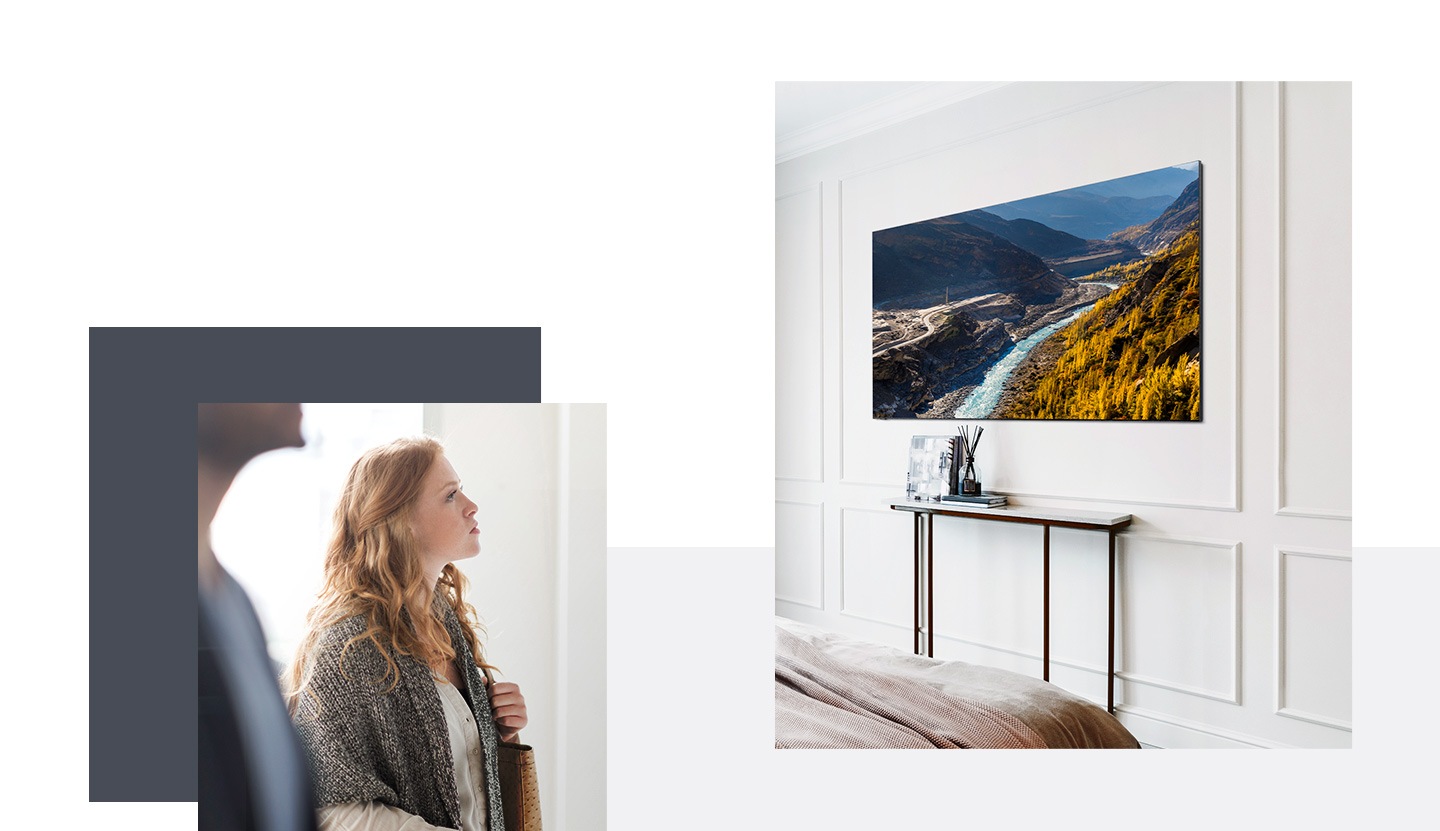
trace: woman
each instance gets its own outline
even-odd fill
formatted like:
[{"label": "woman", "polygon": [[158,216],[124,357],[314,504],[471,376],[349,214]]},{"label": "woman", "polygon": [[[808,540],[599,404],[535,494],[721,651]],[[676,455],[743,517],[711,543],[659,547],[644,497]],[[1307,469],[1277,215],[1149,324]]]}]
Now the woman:
[{"label": "woman", "polygon": [[433,827],[500,830],[503,826],[496,758],[497,742],[512,740],[527,721],[524,698],[515,684],[502,682],[487,688],[473,607],[463,600],[467,581],[452,561],[476,556],[480,549],[476,504],[464,495],[460,481],[438,441],[426,437],[400,440],[366,452],[351,469],[335,513],[335,528],[324,562],[324,584],[288,678],[288,704],[314,768],[322,829],[365,831],[422,831]]}]

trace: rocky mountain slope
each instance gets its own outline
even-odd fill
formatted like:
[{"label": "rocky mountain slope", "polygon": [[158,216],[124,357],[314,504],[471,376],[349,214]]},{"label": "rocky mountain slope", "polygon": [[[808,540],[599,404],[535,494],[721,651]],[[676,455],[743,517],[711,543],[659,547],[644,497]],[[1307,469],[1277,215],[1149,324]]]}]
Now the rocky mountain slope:
[{"label": "rocky mountain slope", "polygon": [[1173,242],[1201,217],[1200,180],[1196,179],[1187,186],[1170,206],[1158,217],[1150,223],[1130,227],[1111,236],[1112,241],[1131,245],[1148,254],[1160,251]]},{"label": "rocky mountain slope", "polygon": [[953,291],[951,299],[997,292],[1011,295],[1026,305],[1053,303],[1074,283],[1050,268],[1041,258],[991,232],[953,217],[942,218],[874,232],[872,239],[872,307],[878,309],[897,304],[917,307],[942,302],[947,288]]}]

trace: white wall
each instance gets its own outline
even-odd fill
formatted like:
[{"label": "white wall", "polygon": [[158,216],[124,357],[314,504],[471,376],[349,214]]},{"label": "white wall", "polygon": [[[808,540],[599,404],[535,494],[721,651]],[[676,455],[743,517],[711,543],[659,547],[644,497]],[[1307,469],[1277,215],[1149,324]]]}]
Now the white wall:
[{"label": "white wall", "polygon": [[[909,649],[911,521],[884,506],[902,492],[909,436],[953,432],[954,423],[870,419],[870,232],[878,229],[1197,159],[1203,163],[1203,424],[988,421],[980,458],[987,485],[1019,503],[1133,512],[1136,522],[1120,543],[1119,717],[1145,742],[1163,746],[1350,746],[1350,95],[1349,84],[1202,83],[1153,84],[1021,83],[784,162],[776,167],[777,358],[776,613]],[[1039,529],[953,521],[936,522],[937,656],[993,664],[1039,675]],[[1057,529],[1053,534],[1052,681],[1104,701],[1105,537]]]},{"label": "white wall", "polygon": [[607,412],[605,404],[562,405],[559,417],[559,484],[561,512],[559,526],[559,587],[557,724],[564,741],[556,761],[554,788],[565,796],[552,828],[605,829],[607,813],[607,579]]},{"label": "white wall", "polygon": [[426,404],[425,429],[445,442],[447,455],[478,508],[482,547],[479,557],[458,564],[471,582],[468,597],[486,628],[486,658],[500,669],[497,678],[518,683],[525,695],[530,722],[521,739],[536,748],[543,815],[548,826],[596,830],[605,827],[604,774],[591,778],[569,775],[576,768],[603,772],[605,762],[604,581],[592,575],[603,574],[605,529],[605,417],[603,405],[505,404]]}]

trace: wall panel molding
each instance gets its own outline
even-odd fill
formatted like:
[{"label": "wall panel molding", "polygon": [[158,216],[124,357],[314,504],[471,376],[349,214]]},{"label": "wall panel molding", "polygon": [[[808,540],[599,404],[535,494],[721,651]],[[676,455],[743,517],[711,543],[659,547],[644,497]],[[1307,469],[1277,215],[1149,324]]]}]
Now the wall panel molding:
[{"label": "wall panel molding", "polygon": [[1288,747],[1281,743],[1195,721],[1126,704],[1116,704],[1117,717],[1140,741],[1159,747],[1176,747],[1234,749],[1275,749]]},{"label": "wall panel molding", "polygon": [[837,183],[836,189],[838,221],[836,245],[837,249],[835,274],[837,302],[837,341],[831,345],[836,351],[838,368],[836,414],[838,445],[838,478],[840,484],[860,484],[876,487],[894,488],[891,484],[850,482],[846,477],[845,450],[846,419],[845,396],[846,385],[844,337],[846,316],[844,284],[845,266],[845,251],[843,237],[845,206],[845,182],[842,177]]},{"label": "wall panel molding", "polygon": [[1274,711],[1277,715],[1334,728],[1348,732],[1352,731],[1352,721],[1332,715],[1307,711],[1288,705],[1290,677],[1287,653],[1289,634],[1286,622],[1289,598],[1289,588],[1287,584],[1287,558],[1307,558],[1352,563],[1352,557],[1349,551],[1296,546],[1276,546],[1274,563],[1275,583],[1274,606],[1275,614],[1274,669]]},{"label": "wall panel molding", "polygon": [[1353,521],[1353,513],[1339,510],[1316,508],[1298,508],[1286,506],[1276,510],[1274,515],[1285,517],[1323,519],[1349,522]]},{"label": "wall panel molding", "polygon": [[[1122,636],[1117,658],[1117,674],[1124,680],[1188,695],[1239,705],[1242,676],[1242,545],[1241,541],[1143,532],[1139,533],[1127,532],[1116,537],[1121,544],[1117,551],[1117,570],[1122,577],[1126,574],[1128,561],[1135,556],[1134,543],[1147,541],[1172,545],[1190,546],[1222,553],[1230,558],[1230,581],[1229,596],[1231,608],[1228,617],[1230,631],[1225,640],[1225,647],[1229,649],[1228,666],[1231,676],[1228,688],[1208,688],[1176,679],[1139,672],[1127,666],[1130,660],[1126,643]],[[1132,605],[1125,579],[1120,579],[1117,588],[1119,595],[1119,632],[1124,633],[1128,607]]]},{"label": "wall panel molding", "polygon": [[[1225,509],[1238,512],[1241,504],[1242,462],[1241,452],[1243,423],[1242,414],[1243,387],[1241,382],[1240,361],[1242,320],[1240,303],[1244,274],[1241,258],[1241,248],[1244,235],[1242,221],[1242,197],[1243,189],[1241,147],[1242,115],[1242,89],[1239,81],[1232,83],[1232,138],[1234,214],[1233,245],[1229,255],[1234,277],[1234,288],[1230,303],[1232,319],[1232,360],[1231,367],[1233,390],[1231,463],[1233,476],[1230,503]],[[1202,238],[1202,269],[1204,252]],[[1202,203],[1202,229],[1204,220]],[[1202,293],[1204,276],[1202,271]]]},{"label": "wall panel molding", "polygon": [[820,191],[824,182],[815,182],[801,187],[790,190],[782,194],[777,194],[774,200],[778,203],[794,197]]},{"label": "wall panel molding", "polygon": [[[839,557],[840,603],[839,614],[845,616],[878,624],[897,627],[908,631],[913,620],[909,609],[905,613],[904,620],[888,620],[850,610],[849,589],[846,578],[849,541],[846,531],[846,516],[850,514],[866,514],[898,519],[907,523],[913,521],[910,516],[900,514],[892,509],[881,508],[849,507],[843,506],[839,508]],[[906,553],[906,558],[903,565],[907,575],[905,579],[908,585],[913,585],[913,545],[908,532],[906,536],[897,540],[897,549],[903,543]]]},{"label": "wall panel molding", "polygon": [[[814,195],[816,208],[815,225],[815,241],[817,248],[815,255],[816,272],[813,276],[814,284],[814,312],[820,324],[820,341],[816,344],[817,352],[816,365],[811,368],[818,381],[818,399],[814,404],[817,412],[822,414],[820,428],[813,431],[814,450],[816,458],[813,476],[791,475],[776,475],[776,481],[823,484],[826,476],[824,439],[825,383],[824,359],[825,345],[823,337],[825,316],[824,301],[824,182],[817,182],[812,185],[785,194],[776,198],[777,212],[781,202],[798,197]],[[777,346],[783,341],[778,330],[782,320],[777,314],[775,338]],[[778,349],[775,357],[777,377],[782,358]],[[781,283],[777,278],[777,294]]]},{"label": "wall panel molding", "polygon": [[[776,523],[778,540],[778,529],[781,522],[779,506],[784,505],[813,509],[815,514],[816,532],[819,544],[814,554],[818,561],[816,569],[818,576],[812,599],[784,594],[777,585],[775,595],[776,599],[797,605],[824,611],[825,583],[824,552],[824,504],[820,502],[812,502],[776,499]],[[775,557],[777,573],[783,556],[777,546]]]},{"label": "wall panel molding", "polygon": [[849,611],[842,608],[839,614],[840,616],[894,628],[907,633],[910,631],[908,625],[900,624],[890,620],[886,620],[871,616]]},{"label": "wall panel molding", "polygon": [[1276,205],[1274,218],[1276,323],[1275,328],[1276,381],[1275,404],[1276,410],[1274,503],[1277,516],[1353,521],[1353,512],[1329,508],[1290,505],[1287,484],[1287,420],[1290,410],[1286,384],[1287,356],[1286,346],[1288,285],[1289,271],[1286,253],[1288,216],[1286,191],[1288,167],[1286,148],[1286,82],[1274,82],[1275,105],[1274,120],[1275,148],[1274,154]]}]

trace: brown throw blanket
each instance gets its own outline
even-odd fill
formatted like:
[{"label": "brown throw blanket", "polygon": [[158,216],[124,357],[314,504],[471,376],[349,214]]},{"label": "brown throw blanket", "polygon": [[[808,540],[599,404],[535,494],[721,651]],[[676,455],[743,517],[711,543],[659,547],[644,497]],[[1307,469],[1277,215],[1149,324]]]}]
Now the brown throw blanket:
[{"label": "brown throw blanket", "polygon": [[776,638],[776,748],[972,748],[1139,747],[1133,736],[1101,707],[1040,680],[998,669],[908,655],[892,648],[854,640],[777,617]]}]

